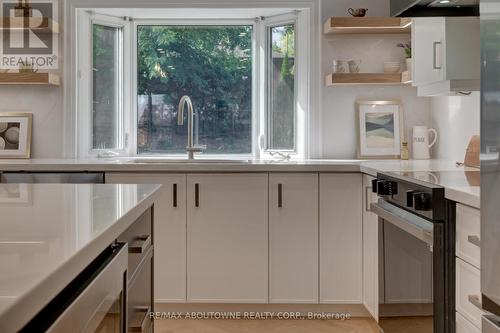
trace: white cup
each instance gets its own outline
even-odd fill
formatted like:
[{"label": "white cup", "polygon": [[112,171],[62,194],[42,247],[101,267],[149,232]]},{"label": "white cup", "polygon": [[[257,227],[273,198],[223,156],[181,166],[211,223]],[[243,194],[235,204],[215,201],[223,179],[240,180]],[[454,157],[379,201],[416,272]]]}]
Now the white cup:
[{"label": "white cup", "polygon": [[349,72],[352,73],[358,73],[360,72],[360,68],[361,60],[349,60],[348,62]]},{"label": "white cup", "polygon": [[336,73],[345,73],[347,72],[346,61],[342,60],[333,60],[333,72]]},{"label": "white cup", "polygon": [[[413,126],[413,137],[412,141],[413,145],[412,147],[413,153],[413,159],[430,159],[430,148],[436,143],[438,134],[436,130],[432,128],[428,128],[427,126]],[[429,135],[431,132],[434,134],[434,140],[429,144]]]}]

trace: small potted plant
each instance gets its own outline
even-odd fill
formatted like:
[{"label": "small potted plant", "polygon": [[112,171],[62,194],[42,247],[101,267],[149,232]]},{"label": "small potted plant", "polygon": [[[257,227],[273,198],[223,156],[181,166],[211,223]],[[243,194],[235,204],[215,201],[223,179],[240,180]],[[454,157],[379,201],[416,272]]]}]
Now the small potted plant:
[{"label": "small potted plant", "polygon": [[411,77],[412,59],[412,53],[411,42],[406,42],[408,43],[401,43],[397,44],[397,47],[399,47],[403,49],[405,53],[406,63],[406,68],[408,72],[410,77]]}]

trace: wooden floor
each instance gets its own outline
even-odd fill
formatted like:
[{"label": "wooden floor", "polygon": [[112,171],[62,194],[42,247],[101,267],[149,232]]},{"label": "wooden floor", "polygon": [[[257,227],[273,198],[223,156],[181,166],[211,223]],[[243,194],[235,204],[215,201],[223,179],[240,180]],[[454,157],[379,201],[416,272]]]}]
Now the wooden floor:
[{"label": "wooden floor", "polygon": [[155,332],[158,333],[256,333],[355,333],[379,333],[378,327],[373,320],[366,318],[357,318],[348,320],[280,320],[276,319],[258,320],[205,320],[175,319],[155,320]]}]

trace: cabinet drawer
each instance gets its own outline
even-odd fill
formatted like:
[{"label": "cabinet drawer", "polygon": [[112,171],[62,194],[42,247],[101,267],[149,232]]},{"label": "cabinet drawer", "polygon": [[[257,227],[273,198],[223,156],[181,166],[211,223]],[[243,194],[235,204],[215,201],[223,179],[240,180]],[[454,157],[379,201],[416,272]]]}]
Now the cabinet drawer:
[{"label": "cabinet drawer", "polygon": [[124,242],[128,243],[129,252],[128,259],[128,275],[129,281],[133,278],[136,273],[136,270],[139,264],[152,246],[152,210],[150,208],[139,217],[118,239],[119,242]]},{"label": "cabinet drawer", "polygon": [[481,327],[481,317],[483,313],[481,309],[478,307],[481,295],[480,288],[480,271],[475,267],[458,258],[456,260],[456,311],[460,313],[465,318],[477,327]]},{"label": "cabinet drawer", "polygon": [[457,205],[456,228],[456,256],[478,268],[480,268],[480,211],[463,205]]},{"label": "cabinet drawer", "polygon": [[473,325],[471,322],[464,318],[461,314],[457,312],[456,315],[456,333],[481,333],[480,329]]},{"label": "cabinet drawer", "polygon": [[148,314],[153,311],[152,304],[153,295],[152,274],[152,249],[149,249],[138,267],[137,273],[130,282],[128,288],[128,314],[127,318],[128,324],[128,332],[135,332],[139,333],[150,332],[152,329],[152,320]]}]

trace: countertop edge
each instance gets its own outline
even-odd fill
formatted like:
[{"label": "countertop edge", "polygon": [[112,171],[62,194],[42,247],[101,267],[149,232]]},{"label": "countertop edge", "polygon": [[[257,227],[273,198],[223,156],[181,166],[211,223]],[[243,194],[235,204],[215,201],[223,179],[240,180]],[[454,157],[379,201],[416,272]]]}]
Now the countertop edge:
[{"label": "countertop edge", "polygon": [[21,329],[61,291],[94,259],[109,245],[146,211],[151,206],[160,194],[160,185],[154,191],[140,201],[138,205],[121,217],[100,235],[89,243],[55,270],[22,296],[2,313],[0,313],[0,331],[4,333],[11,333],[17,332]]}]

